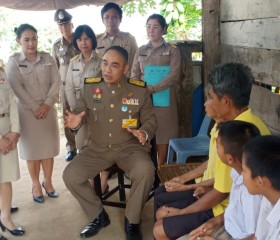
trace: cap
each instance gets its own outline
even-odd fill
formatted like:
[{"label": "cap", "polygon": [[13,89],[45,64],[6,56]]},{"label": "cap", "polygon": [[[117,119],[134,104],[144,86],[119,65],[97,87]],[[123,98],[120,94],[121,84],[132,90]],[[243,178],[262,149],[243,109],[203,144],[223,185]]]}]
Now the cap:
[{"label": "cap", "polygon": [[63,24],[68,22],[71,21],[72,17],[72,15],[68,13],[65,9],[59,9],[55,12],[54,19],[57,23],[58,24]]}]

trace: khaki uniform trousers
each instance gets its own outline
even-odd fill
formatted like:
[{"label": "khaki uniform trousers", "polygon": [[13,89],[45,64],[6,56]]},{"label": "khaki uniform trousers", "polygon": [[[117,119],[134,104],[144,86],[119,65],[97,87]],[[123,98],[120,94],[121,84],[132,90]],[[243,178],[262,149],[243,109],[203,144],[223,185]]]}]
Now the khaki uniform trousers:
[{"label": "khaki uniform trousers", "polygon": [[129,177],[132,183],[126,207],[125,215],[131,224],[139,224],[141,219],[141,212],[148,197],[154,182],[155,172],[153,163],[147,151],[143,146],[134,144],[130,147],[128,142],[125,147],[122,146],[118,148],[110,149],[107,147],[99,147],[91,145],[83,149],[76,158],[69,163],[65,169],[63,175],[63,179],[67,188],[77,200],[88,217],[90,221],[97,217],[103,208],[102,204],[100,200],[88,183],[88,178],[93,178],[101,172],[116,163]]}]

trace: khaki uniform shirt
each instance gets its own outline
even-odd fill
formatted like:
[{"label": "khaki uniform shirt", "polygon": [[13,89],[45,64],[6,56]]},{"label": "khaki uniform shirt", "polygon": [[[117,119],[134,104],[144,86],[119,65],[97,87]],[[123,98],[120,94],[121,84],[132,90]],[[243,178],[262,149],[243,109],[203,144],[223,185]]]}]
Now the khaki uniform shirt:
[{"label": "khaki uniform shirt", "polygon": [[35,62],[31,62],[28,60],[23,52],[13,54],[9,59],[7,65],[7,75],[9,79],[9,82],[16,96],[20,99],[20,103],[24,106],[24,108],[32,110],[33,112],[38,108],[40,104],[44,103],[52,107],[58,100],[58,96],[60,85],[60,77],[59,72],[54,60],[49,53],[41,52],[37,52],[37,58]]},{"label": "khaki uniform shirt", "polygon": [[170,66],[170,73],[163,79],[159,82],[153,86],[155,91],[158,92],[166,89],[170,87],[170,107],[154,107],[156,115],[157,121],[158,126],[156,134],[156,144],[168,144],[170,138],[174,138],[178,137],[178,119],[177,106],[174,85],[179,81],[179,77],[181,64],[180,53],[176,46],[168,44],[163,40],[162,44],[159,47],[155,48],[149,43],[140,47],[136,52],[131,73],[131,78],[144,80],[144,70],[145,66],[149,65]]},{"label": "khaki uniform shirt", "polygon": [[[11,132],[15,132],[19,133],[20,129],[18,113],[15,97],[10,87],[7,82],[7,78],[3,68],[1,66],[0,69],[0,118],[7,116],[6,115],[9,116],[10,120],[10,129],[5,129],[5,132],[0,132],[0,138],[2,138],[6,133]],[[6,116],[2,116],[4,113],[5,115]]]},{"label": "khaki uniform shirt", "polygon": [[137,51],[135,55],[133,64],[131,72],[131,78],[139,79],[144,80],[144,67],[147,65],[153,65],[170,66],[170,73],[166,77],[153,87],[154,87],[155,92],[161,91],[171,86],[175,83],[179,81],[179,77],[181,64],[180,52],[176,46],[167,43],[163,40],[162,44],[159,47],[155,48],[149,43],[140,47]]},{"label": "khaki uniform shirt", "polygon": [[60,73],[62,82],[64,82],[68,68],[70,60],[71,59],[75,56],[79,54],[79,51],[77,50],[76,49],[72,43],[68,45],[64,38],[58,38],[53,45],[52,51],[52,55],[55,60]]},{"label": "khaki uniform shirt", "polygon": [[82,54],[77,55],[77,56],[70,60],[70,62],[66,77],[66,82],[65,91],[68,102],[70,106],[71,111],[72,110],[76,108],[76,101],[78,101],[85,97],[83,95],[84,79],[86,78],[90,78],[101,77],[101,73],[100,69],[101,59],[93,49],[90,59],[87,63],[84,63],[82,56]]},{"label": "khaki uniform shirt", "polygon": [[[114,46],[120,46],[126,49],[128,53],[128,63],[130,68],[131,69],[135,53],[138,47],[135,38],[130,33],[126,32],[121,32],[121,30],[118,34],[111,39],[107,34],[106,32],[102,34],[97,36],[97,46],[96,51],[101,58],[104,56],[105,52],[109,47]],[[129,78],[130,73],[130,69],[129,72],[127,75]]]},{"label": "khaki uniform shirt", "polygon": [[122,128],[124,118],[125,119],[135,119],[137,123],[136,123],[135,128],[145,131],[150,139],[152,138],[156,129],[156,121],[155,116],[148,91],[146,87],[141,87],[130,83],[124,78],[117,84],[107,84],[103,81],[97,82],[98,83],[85,84],[84,88],[85,94],[85,99],[84,106],[76,110],[79,112],[86,110],[87,111],[90,130],[90,138],[92,146],[119,149],[124,149],[130,146],[143,146],[139,143],[138,139],[128,132],[126,128]]}]

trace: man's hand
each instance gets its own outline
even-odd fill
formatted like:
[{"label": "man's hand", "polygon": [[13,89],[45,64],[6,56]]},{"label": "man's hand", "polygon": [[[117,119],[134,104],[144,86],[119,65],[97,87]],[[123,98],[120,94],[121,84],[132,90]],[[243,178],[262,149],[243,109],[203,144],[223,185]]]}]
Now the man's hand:
[{"label": "man's hand", "polygon": [[175,182],[179,183],[184,184],[185,182],[183,178],[183,175],[179,176],[173,178],[168,181],[171,182]]},{"label": "man's hand", "polygon": [[212,218],[205,223],[200,226],[189,233],[189,240],[196,240],[201,238],[199,238],[197,237],[210,236],[214,230],[216,226],[215,227],[215,222]]},{"label": "man's hand", "polygon": [[182,191],[191,190],[192,188],[190,186],[179,183],[178,182],[168,181],[167,183],[166,181],[164,185],[166,190],[168,192]]},{"label": "man's hand", "polygon": [[85,111],[82,112],[76,115],[67,110],[66,109],[66,114],[64,116],[64,126],[68,128],[74,129],[78,127],[81,123],[83,116],[84,118],[85,112]]},{"label": "man's hand", "polygon": [[143,131],[130,128],[127,128],[127,131],[131,133],[137,138],[138,138],[139,142],[143,145],[145,144],[146,140],[146,133]]}]

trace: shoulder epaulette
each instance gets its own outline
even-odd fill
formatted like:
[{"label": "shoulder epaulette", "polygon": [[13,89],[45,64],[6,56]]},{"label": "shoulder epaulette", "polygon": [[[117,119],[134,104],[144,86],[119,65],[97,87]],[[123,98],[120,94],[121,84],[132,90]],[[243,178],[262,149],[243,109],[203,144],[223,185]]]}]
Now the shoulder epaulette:
[{"label": "shoulder epaulette", "polygon": [[20,52],[16,52],[14,53],[9,57],[14,57],[22,54]]},{"label": "shoulder epaulette", "polygon": [[177,48],[177,45],[173,44],[168,44],[173,48]]},{"label": "shoulder epaulette", "polygon": [[128,83],[130,83],[130,84],[145,88],[146,86],[146,82],[142,81],[143,80],[132,79],[128,79]]},{"label": "shoulder epaulette", "polygon": [[72,61],[73,61],[79,58],[79,55],[78,55],[74,56],[74,57],[69,60]]},{"label": "shoulder epaulette", "polygon": [[61,38],[59,38],[53,43],[56,44],[61,41]]},{"label": "shoulder epaulette", "polygon": [[100,38],[104,33],[98,33],[100,34],[96,34],[96,38]]},{"label": "shoulder epaulette", "polygon": [[84,84],[89,84],[98,83],[102,82],[102,78],[98,78],[88,77],[90,78],[85,78],[84,80]]}]

